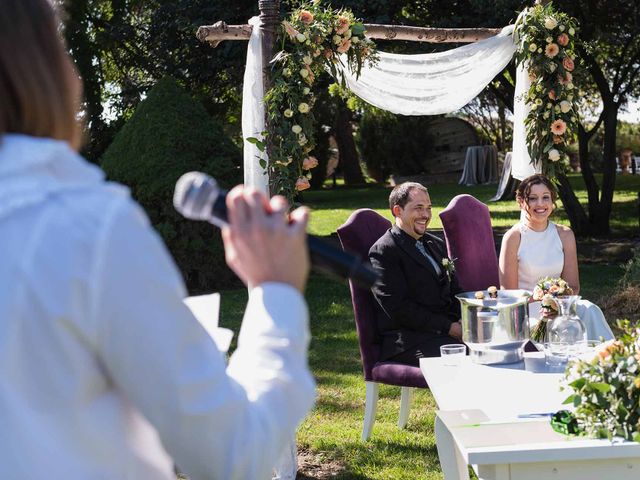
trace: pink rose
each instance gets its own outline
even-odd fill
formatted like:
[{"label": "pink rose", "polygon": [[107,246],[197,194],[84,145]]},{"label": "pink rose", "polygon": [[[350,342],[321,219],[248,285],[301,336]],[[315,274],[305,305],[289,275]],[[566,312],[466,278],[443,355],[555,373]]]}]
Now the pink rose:
[{"label": "pink rose", "polygon": [[565,133],[567,128],[566,124],[563,120],[559,119],[558,119],[551,124],[551,132],[555,135],[561,136]]},{"label": "pink rose", "polygon": [[342,43],[338,46],[336,50],[340,53],[346,53],[349,49],[351,46],[351,40],[349,39],[343,39]]},{"label": "pink rose", "polygon": [[297,179],[295,183],[295,187],[297,191],[302,191],[307,189],[310,188],[310,184],[307,178],[303,176],[302,176]]},{"label": "pink rose", "polygon": [[341,35],[345,33],[349,30],[349,26],[350,22],[348,18],[343,16],[339,16],[341,17],[338,17],[338,23],[335,30],[338,35]]},{"label": "pink rose", "polygon": [[325,49],[323,53],[326,59],[330,60],[333,56],[333,54],[332,50],[328,49]]},{"label": "pink rose", "polygon": [[295,40],[297,35],[300,33],[286,20],[282,22],[282,23],[288,36],[293,40]]},{"label": "pink rose", "polygon": [[553,89],[549,91],[548,94],[549,99],[554,100],[556,100],[556,95],[554,90]]},{"label": "pink rose", "polygon": [[300,10],[299,17],[300,21],[306,25],[310,25],[314,20],[314,15],[310,12],[306,10],[302,10],[301,12]]},{"label": "pink rose", "polygon": [[575,67],[574,62],[570,57],[565,57],[563,60],[563,66],[565,70],[569,72],[574,70]]},{"label": "pink rose", "polygon": [[569,42],[569,38],[567,34],[563,33],[557,37],[557,43],[562,46],[567,46]]},{"label": "pink rose", "polygon": [[309,156],[303,160],[302,168],[305,170],[309,170],[318,166],[318,162],[317,158],[313,156]]},{"label": "pink rose", "polygon": [[558,45],[554,43],[551,43],[546,46],[545,51],[545,55],[550,58],[554,57],[559,53],[559,49]]}]

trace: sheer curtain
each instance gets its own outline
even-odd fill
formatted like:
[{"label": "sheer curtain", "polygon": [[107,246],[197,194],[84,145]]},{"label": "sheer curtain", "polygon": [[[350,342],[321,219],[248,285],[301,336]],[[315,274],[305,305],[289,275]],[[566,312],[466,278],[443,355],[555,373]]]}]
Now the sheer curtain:
[{"label": "sheer curtain", "polygon": [[[379,52],[379,63],[372,68],[364,66],[358,79],[353,73],[343,69],[348,87],[357,95],[373,105],[396,114],[411,115],[434,115],[456,111],[468,103],[483,90],[510,61],[516,49],[513,37],[514,25],[508,25],[496,36],[457,48],[432,54],[404,55]],[[246,138],[264,130],[264,114],[261,53],[259,29],[259,20],[255,17],[249,22],[254,26],[248,49],[243,102],[243,134]],[[525,142],[524,119],[527,113],[524,106],[524,96],[528,89],[528,78],[523,68],[519,70],[514,101],[514,138],[512,167],[515,177],[521,179],[533,172]],[[259,158],[267,158],[251,144],[245,141],[244,162],[246,184],[268,191],[268,180],[258,162]]]},{"label": "sheer curtain", "polygon": [[363,67],[360,76],[356,79],[355,74],[342,68],[350,90],[370,104],[393,113],[407,115],[433,115],[456,111],[468,103],[483,90],[490,81],[509,63],[515,51],[515,46],[512,35],[513,25],[505,27],[497,36],[446,51],[431,54],[403,55],[379,52],[379,63],[373,67]]}]

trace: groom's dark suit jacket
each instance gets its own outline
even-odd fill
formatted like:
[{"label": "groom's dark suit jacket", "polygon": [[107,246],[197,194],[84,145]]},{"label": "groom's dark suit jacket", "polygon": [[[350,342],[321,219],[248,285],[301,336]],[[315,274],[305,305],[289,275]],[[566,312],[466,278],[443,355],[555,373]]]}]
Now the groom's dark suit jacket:
[{"label": "groom's dark suit jacket", "polygon": [[[381,361],[390,358],[434,337],[448,334],[451,323],[460,319],[460,303],[454,296],[460,289],[454,274],[450,282],[443,267],[441,274],[437,274],[432,264],[416,247],[416,240],[394,224],[370,249],[369,256],[372,266],[381,274],[381,281],[371,289],[378,303],[377,320],[378,331],[382,337]],[[439,238],[427,232],[420,240],[440,267],[446,254],[444,244]]]}]

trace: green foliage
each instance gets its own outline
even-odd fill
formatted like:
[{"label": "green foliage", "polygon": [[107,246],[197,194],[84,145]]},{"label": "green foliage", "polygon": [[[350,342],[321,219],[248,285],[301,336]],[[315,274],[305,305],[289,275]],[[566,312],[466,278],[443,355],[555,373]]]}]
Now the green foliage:
[{"label": "green foliage", "polygon": [[[312,90],[319,75],[329,70],[334,77],[342,76],[341,67],[347,67],[358,76],[364,62],[373,63],[376,57],[373,42],[364,36],[364,25],[348,10],[335,11],[330,8],[320,6],[320,2],[300,2],[278,31],[278,44],[281,49],[274,57],[271,71],[272,87],[264,94],[271,137],[266,139],[270,146],[270,156],[269,175],[271,191],[284,195],[291,200],[297,192],[309,188],[309,168],[305,167],[304,161],[315,146],[314,132],[316,123],[312,111],[317,98]],[[344,66],[340,54],[346,59]]]},{"label": "green foliage", "polygon": [[420,173],[423,169],[421,162],[426,152],[430,151],[434,140],[428,133],[429,125],[434,117],[426,116],[401,116],[378,110],[370,109],[365,112],[361,120],[357,143],[368,170],[369,175],[379,181],[384,181],[390,174],[407,175]]},{"label": "green foliage", "polygon": [[611,439],[616,436],[632,441],[640,441],[640,411],[638,407],[640,400],[640,369],[639,330],[632,329],[628,321],[619,321],[618,326],[623,332],[619,339],[610,341],[598,348],[597,354],[591,359],[581,359],[573,361],[568,367],[565,377],[565,388],[572,392],[565,402],[574,404],[575,416],[580,430],[590,437]]},{"label": "green foliage", "polygon": [[102,158],[102,166],[109,177],[130,187],[134,198],[144,207],[152,223],[162,236],[181,270],[191,292],[211,291],[235,283],[234,275],[226,266],[219,232],[209,224],[184,220],[174,209],[172,203],[173,190],[177,179],[185,172],[195,170],[210,174],[225,188],[240,182],[240,152],[225,135],[220,125],[209,116],[203,106],[178,86],[175,80],[167,77],[157,83],[117,135]]},{"label": "green foliage", "polygon": [[636,247],[633,253],[633,257],[623,266],[624,272],[623,276],[621,280],[620,285],[623,289],[633,286],[640,286],[640,247]]},{"label": "green foliage", "polygon": [[573,75],[575,74],[577,22],[564,13],[557,12],[551,3],[544,5],[538,5],[528,10],[517,21],[514,36],[517,44],[516,59],[519,64],[525,64],[532,84],[525,99],[530,111],[525,120],[528,148],[533,162],[541,166],[542,172],[552,177],[564,172],[569,163],[568,150],[567,146],[575,140],[578,124],[575,105],[581,97],[575,90]]}]

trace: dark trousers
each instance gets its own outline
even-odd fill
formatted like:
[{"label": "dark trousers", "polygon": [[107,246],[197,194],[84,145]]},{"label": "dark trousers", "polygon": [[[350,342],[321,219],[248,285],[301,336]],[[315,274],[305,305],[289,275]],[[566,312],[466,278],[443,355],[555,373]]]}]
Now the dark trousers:
[{"label": "dark trousers", "polygon": [[462,344],[462,341],[454,337],[445,334],[432,337],[403,352],[388,359],[387,361],[391,361],[413,366],[419,366],[419,359],[425,357],[440,357],[440,346],[450,344]]}]

